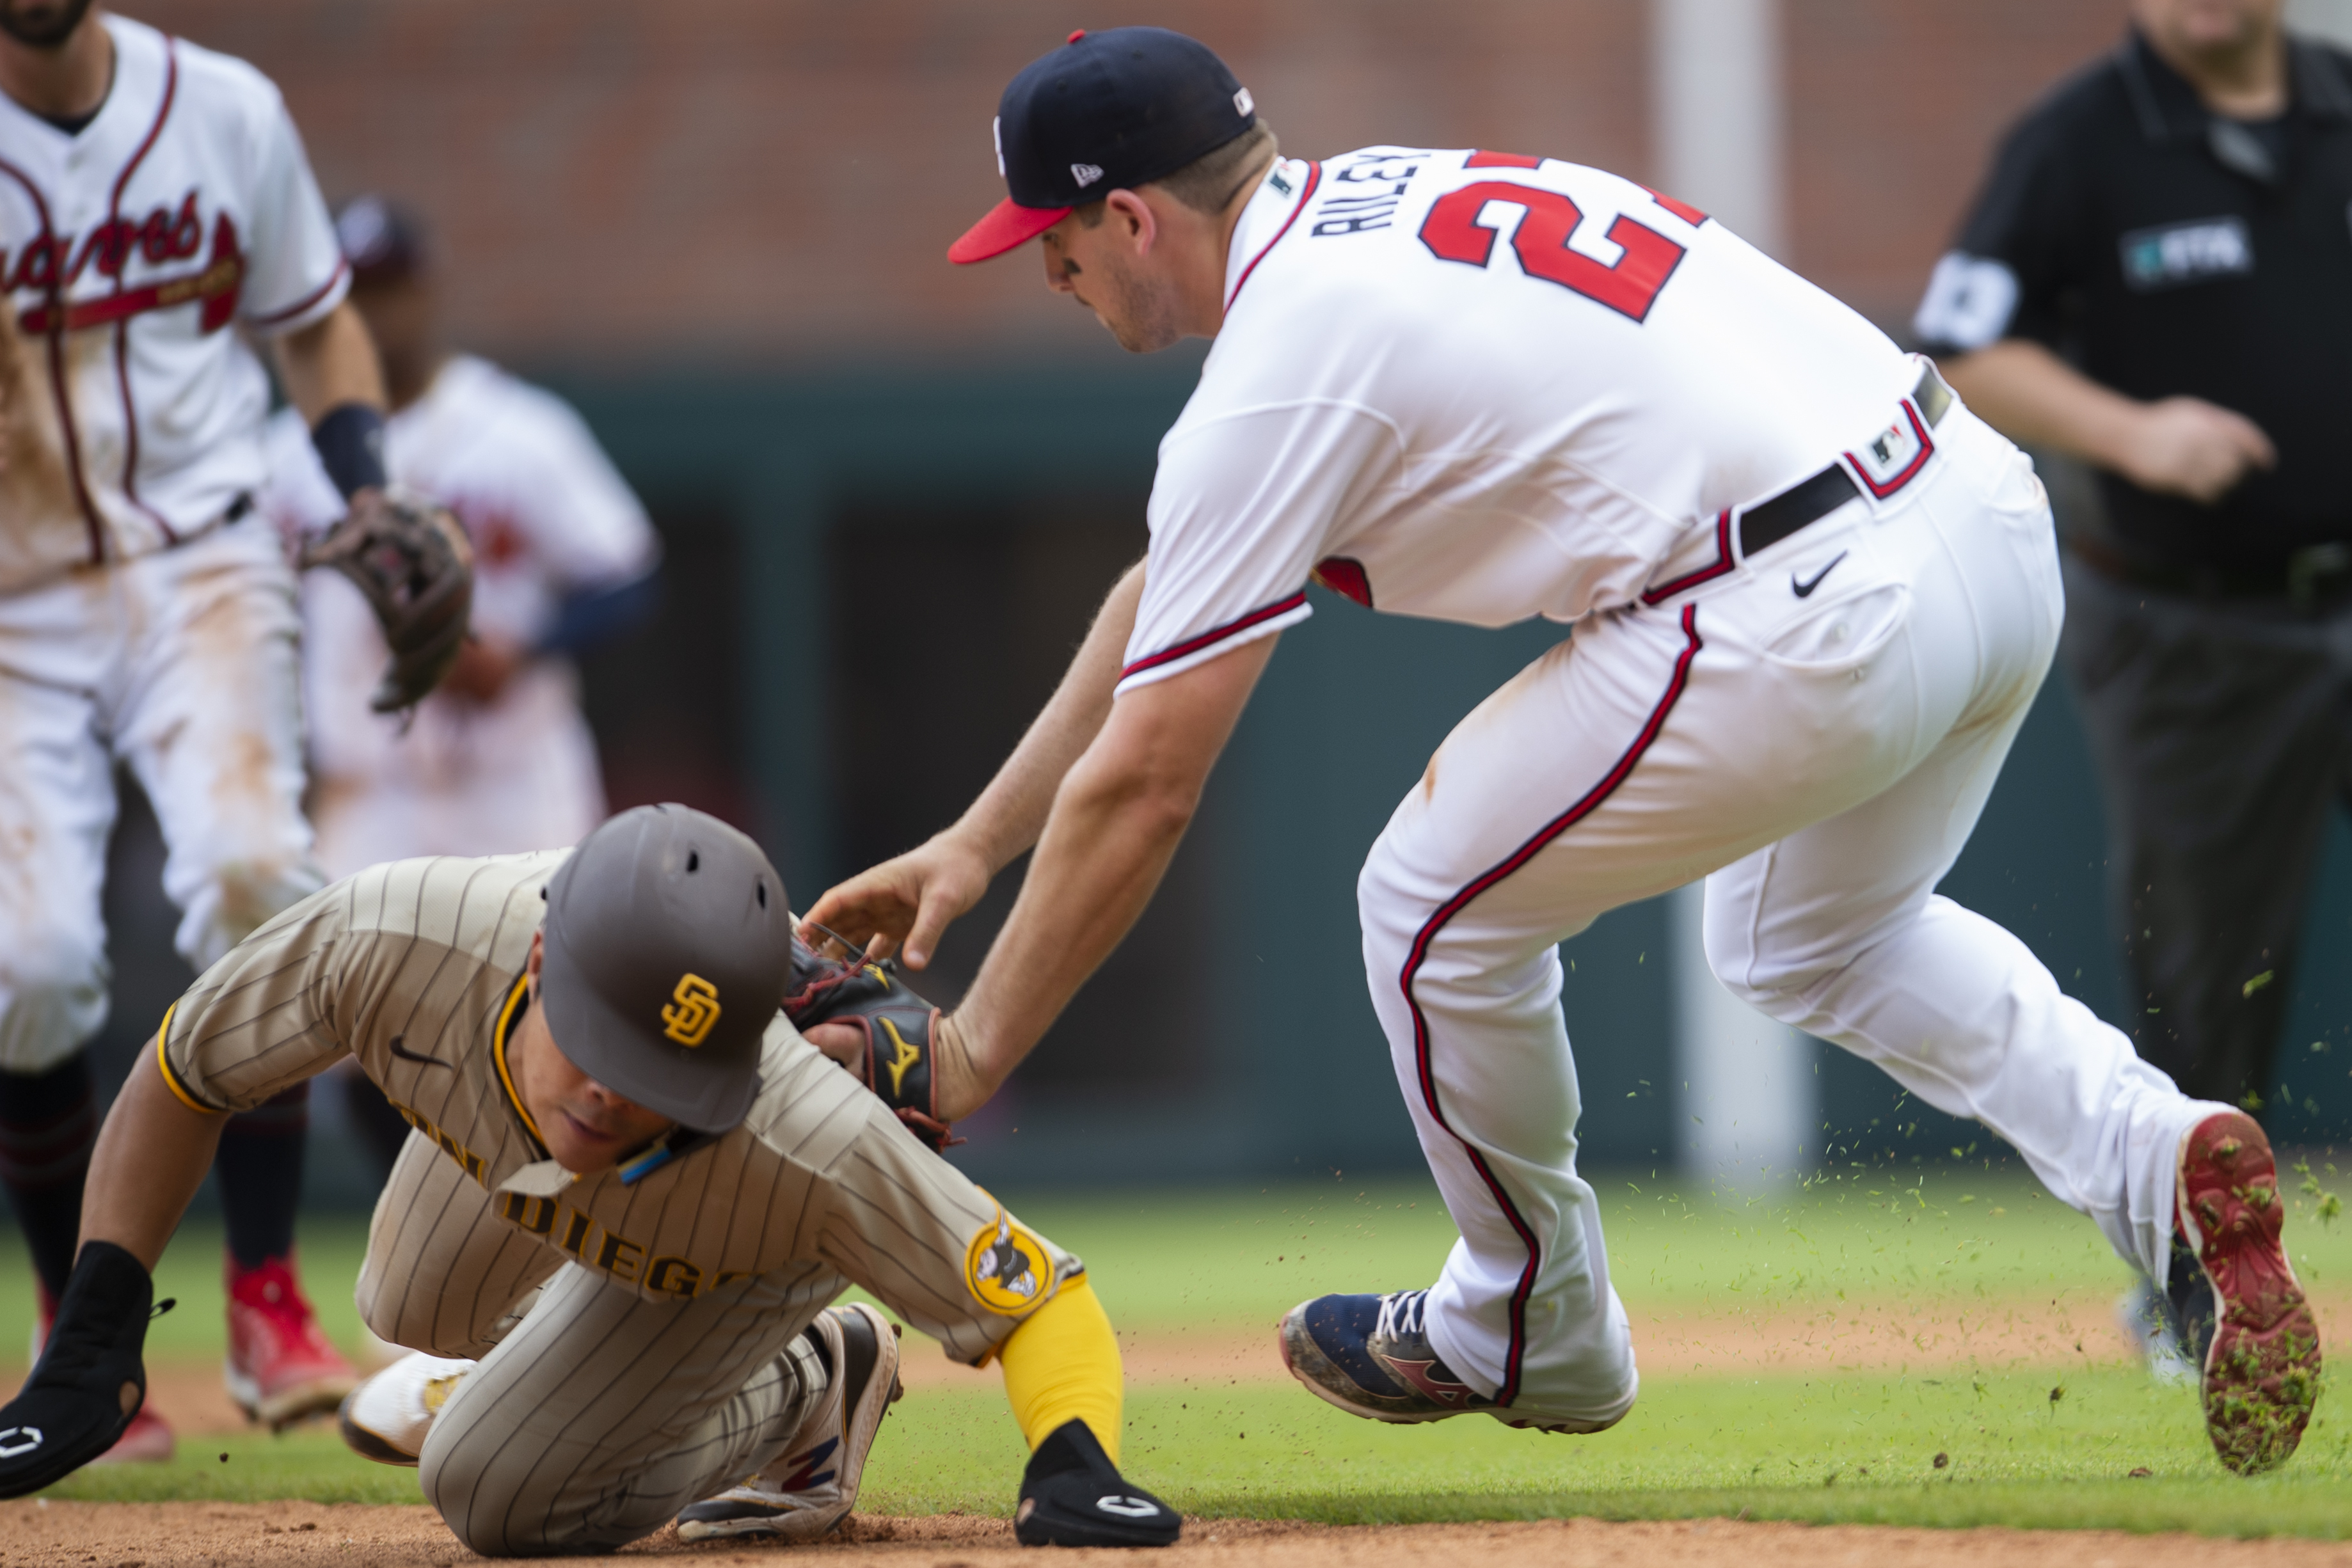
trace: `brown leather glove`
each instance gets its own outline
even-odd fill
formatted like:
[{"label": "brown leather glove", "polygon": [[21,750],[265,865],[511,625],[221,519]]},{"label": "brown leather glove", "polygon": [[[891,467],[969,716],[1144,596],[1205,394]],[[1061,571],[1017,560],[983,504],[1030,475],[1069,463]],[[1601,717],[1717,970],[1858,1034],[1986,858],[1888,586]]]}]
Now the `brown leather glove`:
[{"label": "brown leather glove", "polygon": [[305,544],[299,559],[302,568],[326,567],[343,574],[366,597],[381,625],[392,657],[369,706],[385,714],[411,707],[428,694],[455,660],[467,631],[473,580],[471,547],[462,528],[447,509],[407,491],[368,489],[354,494],[348,515],[323,537]]}]

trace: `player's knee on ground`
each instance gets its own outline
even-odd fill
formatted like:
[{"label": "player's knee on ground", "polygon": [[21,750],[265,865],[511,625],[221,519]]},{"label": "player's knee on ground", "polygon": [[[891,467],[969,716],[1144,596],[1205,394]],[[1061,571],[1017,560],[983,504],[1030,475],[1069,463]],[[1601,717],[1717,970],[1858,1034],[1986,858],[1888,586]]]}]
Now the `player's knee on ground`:
[{"label": "player's knee on ground", "polygon": [[481,1442],[467,1443],[461,1406],[453,1401],[437,1421],[421,1456],[419,1477],[421,1491],[456,1537],[470,1550],[485,1557],[528,1557],[600,1553],[614,1551],[659,1530],[691,1497],[650,1500],[621,1484],[586,1493],[575,1488],[551,1495],[545,1479],[530,1461],[518,1461],[503,1444],[490,1464],[480,1463]]},{"label": "player's knee on ground", "polygon": [[75,939],[70,933],[55,930],[21,932],[0,955],[0,1071],[34,1075],[50,1070],[78,1051],[103,1024],[108,1009],[108,977],[101,946]]}]

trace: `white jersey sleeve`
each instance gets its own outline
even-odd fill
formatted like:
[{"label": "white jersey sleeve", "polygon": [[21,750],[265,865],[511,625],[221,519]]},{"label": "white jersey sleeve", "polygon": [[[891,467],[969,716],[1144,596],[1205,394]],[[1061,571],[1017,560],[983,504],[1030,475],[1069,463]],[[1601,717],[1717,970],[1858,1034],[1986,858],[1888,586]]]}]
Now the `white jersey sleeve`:
[{"label": "white jersey sleeve", "polygon": [[578,413],[555,395],[510,378],[504,378],[514,404],[517,440],[510,442],[506,500],[517,526],[554,581],[567,591],[622,583],[648,571],[659,555],[658,541],[641,503],[606,456]]},{"label": "white jersey sleeve", "polygon": [[249,329],[268,337],[310,326],[329,314],[349,292],[348,267],[297,130],[276,86],[248,66],[215,57],[219,68],[249,74],[250,196],[253,231],[246,239],[246,284],[239,303],[239,317]]},{"label": "white jersey sleeve", "polygon": [[1332,399],[1304,399],[1180,424],[1163,443],[1149,513],[1151,538],[1142,595],[1118,690],[1121,693],[1175,674],[1304,620],[1311,613],[1304,591],[1337,519],[1360,504],[1365,493],[1394,481],[1402,449],[1393,424],[1375,412]]}]

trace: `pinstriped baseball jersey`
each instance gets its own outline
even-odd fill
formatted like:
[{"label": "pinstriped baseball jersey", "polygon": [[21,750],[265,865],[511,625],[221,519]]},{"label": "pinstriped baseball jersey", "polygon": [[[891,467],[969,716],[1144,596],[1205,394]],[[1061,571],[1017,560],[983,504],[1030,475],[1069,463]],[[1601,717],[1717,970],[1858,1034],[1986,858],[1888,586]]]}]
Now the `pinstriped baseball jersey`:
[{"label": "pinstriped baseball jersey", "polygon": [[546,883],[571,850],[481,859],[436,858],[380,865],[333,884],[278,915],[205,974],[166,1015],[156,1046],[166,1083],[190,1106],[209,1112],[248,1108],[349,1054],[446,1157],[488,1192],[498,1218],[650,1301],[687,1301],[741,1280],[778,1276],[827,1299],[851,1281],[864,1286],[961,1360],[977,1364],[1083,1264],[1021,1226],[986,1194],[918,1144],[872,1095],[776,1017],[764,1040],[761,1091],[743,1124],[715,1138],[680,1132],[622,1166],[576,1177],[549,1158],[513,1086],[506,1050],[530,999],[522,977]]}]

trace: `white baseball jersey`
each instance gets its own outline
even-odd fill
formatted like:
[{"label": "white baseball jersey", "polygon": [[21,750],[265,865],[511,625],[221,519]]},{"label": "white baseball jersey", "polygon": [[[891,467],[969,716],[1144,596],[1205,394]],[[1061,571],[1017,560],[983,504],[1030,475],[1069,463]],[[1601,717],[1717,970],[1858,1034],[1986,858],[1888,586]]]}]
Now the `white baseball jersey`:
[{"label": "white baseball jersey", "polygon": [[[490,706],[436,693],[421,705],[410,725],[366,708],[387,656],[376,621],[357,591],[334,573],[310,573],[303,584],[305,679],[322,860],[332,876],[404,855],[490,853],[572,844],[605,814],[593,741],[578,710],[575,671],[564,660],[541,660],[523,669]],[[628,581],[653,568],[660,545],[641,505],[567,403],[476,357],[449,360],[421,399],[389,418],[384,444],[391,478],[449,506],[468,529],[477,552],[473,627],[526,645],[544,635],[567,594]],[[284,529],[307,533],[329,527],[345,509],[299,418],[288,411],[270,423],[265,508]]]},{"label": "white baseball jersey", "polygon": [[269,399],[266,374],[232,325],[266,336],[312,324],[334,308],[347,288],[347,268],[294,126],[274,85],[247,65],[115,16],[103,16],[115,50],[114,79],[103,106],[79,134],[68,134],[0,96],[0,270],[42,386],[36,419],[54,422],[69,483],[38,515],[12,517],[0,528],[0,591],[22,587],[75,567],[147,554],[209,527],[265,479],[261,434]]},{"label": "white baseball jersey", "polygon": [[1607,172],[1557,160],[1377,146],[1318,163],[1282,162],[1244,209],[1228,257],[1226,317],[1191,401],[1162,443],[1150,511],[1148,577],[1119,690],[1160,679],[1306,618],[1309,575],[1376,609],[1495,627],[1538,616],[1563,622],[1634,601],[1670,557],[1712,537],[1722,509],[1773,495],[1874,437],[1919,374],[1916,364],[1858,314],[1685,205]]}]

